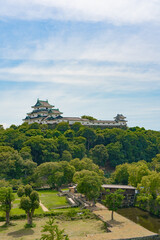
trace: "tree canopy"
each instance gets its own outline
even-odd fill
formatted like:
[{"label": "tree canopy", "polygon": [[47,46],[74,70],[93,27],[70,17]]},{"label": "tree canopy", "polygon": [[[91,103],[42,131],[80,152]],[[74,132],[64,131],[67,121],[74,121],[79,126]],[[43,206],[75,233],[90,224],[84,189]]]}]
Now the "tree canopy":
[{"label": "tree canopy", "polygon": [[8,187],[1,187],[0,190],[0,210],[4,211],[6,215],[6,224],[7,226],[10,222],[10,213],[12,206],[12,201],[14,200],[14,196],[12,188]]},{"label": "tree canopy", "polygon": [[78,192],[82,193],[83,194],[87,197],[88,200],[92,200],[94,205],[96,201],[100,194],[101,189],[102,181],[103,180],[101,176],[100,176],[95,172],[87,170],[81,170],[83,171],[76,172],[73,179],[76,184],[77,182],[77,188]]},{"label": "tree canopy", "polygon": [[21,198],[20,203],[20,208],[24,210],[26,210],[25,211],[27,215],[27,221],[28,225],[32,226],[32,220],[35,209],[39,208],[39,201],[40,203],[38,192],[32,189],[33,188],[29,185],[24,186],[26,187],[20,187],[18,190],[17,195]]},{"label": "tree canopy", "polygon": [[[120,169],[116,171],[114,182],[120,182],[123,184],[127,184],[127,182],[136,186],[144,175],[149,174],[148,169],[150,171],[154,170],[159,171],[160,167],[159,159],[160,149],[160,132],[150,130],[146,130],[138,127],[125,129],[115,128],[110,129],[108,128],[92,127],[84,126],[79,123],[75,123],[71,126],[67,123],[61,123],[54,126],[35,123],[31,124],[24,123],[19,126],[11,125],[8,129],[0,128],[0,180],[4,179],[11,182],[14,178],[13,182],[18,183],[19,180],[25,184],[28,183],[34,185],[35,179],[35,172],[39,171],[41,165],[45,163],[53,165],[52,163],[56,163],[56,168],[61,168],[61,162],[67,162],[76,169],[74,171],[80,171],[84,169],[97,172],[97,174],[100,168],[106,171],[112,171],[119,165],[134,163],[144,160],[149,165],[132,165],[131,167],[136,178],[127,173],[129,170],[126,165],[122,167],[125,172],[120,180]],[[64,180],[63,171],[61,170],[56,174],[59,181],[58,185],[65,181]],[[140,169],[136,174],[136,167]],[[119,171],[119,176],[117,175],[117,171]]]},{"label": "tree canopy", "polygon": [[112,211],[111,214],[111,220],[113,220],[113,215],[114,211],[118,210],[119,207],[121,207],[124,197],[123,192],[123,190],[119,189],[113,192],[107,191],[107,193],[105,199],[104,201],[103,199],[103,203],[108,207],[108,209]]}]

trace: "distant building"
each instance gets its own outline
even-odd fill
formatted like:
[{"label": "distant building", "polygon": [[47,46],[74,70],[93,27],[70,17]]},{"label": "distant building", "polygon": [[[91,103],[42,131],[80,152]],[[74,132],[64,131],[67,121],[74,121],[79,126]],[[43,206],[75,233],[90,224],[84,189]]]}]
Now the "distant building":
[{"label": "distant building", "polygon": [[[129,206],[133,206],[135,201],[135,197],[137,193],[137,189],[135,187],[127,185],[122,185],[108,184],[104,184],[100,187],[102,187],[102,190],[100,195],[98,199],[99,201],[103,201],[104,200],[106,195],[112,193],[113,193],[117,190],[119,189],[123,190],[124,199],[123,200],[122,206],[128,207]],[[73,185],[75,186],[69,187],[69,191],[72,195],[73,194],[77,193],[77,185]],[[110,190],[110,192],[105,191],[107,190]]]},{"label": "distant building", "polygon": [[132,206],[134,205],[135,197],[136,193],[137,195],[137,191],[135,187],[127,185],[119,185],[109,184],[105,184],[103,185],[102,186],[103,190],[101,194],[101,200],[104,199],[105,199],[105,195],[110,193],[105,192],[107,191],[105,190],[110,190],[111,194],[112,193],[117,190],[120,189],[124,191],[123,194],[125,198],[124,197],[123,204],[121,205],[126,206]]},{"label": "distant building", "polygon": [[28,112],[25,119],[22,120],[29,123],[29,124],[33,123],[48,124],[57,124],[61,122],[68,122],[70,126],[76,122],[78,122],[82,124],[82,125],[89,126],[112,127],[125,127],[127,126],[125,118],[122,114],[117,114],[117,115],[114,119],[116,120],[90,120],[77,117],[63,117],[60,115],[64,114],[58,109],[54,108],[54,106],[49,104],[47,99],[47,101],[40,100],[38,99],[36,104],[33,107],[32,105],[33,111],[29,113]]},{"label": "distant building", "polygon": [[28,113],[25,119],[22,120],[29,123],[29,124],[37,122],[38,123],[44,124],[45,123],[50,123],[54,121],[56,121],[60,118],[62,118],[61,115],[63,113],[58,110],[60,109],[55,109],[54,106],[49,104],[48,101],[43,101],[38,99],[36,104],[33,106],[32,107],[34,110],[32,112]]}]

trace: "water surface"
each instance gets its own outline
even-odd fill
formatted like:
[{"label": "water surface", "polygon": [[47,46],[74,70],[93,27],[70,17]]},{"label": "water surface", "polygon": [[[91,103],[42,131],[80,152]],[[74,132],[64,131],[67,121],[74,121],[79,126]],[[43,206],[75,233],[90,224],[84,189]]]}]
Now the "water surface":
[{"label": "water surface", "polygon": [[119,209],[117,212],[123,216],[131,220],[140,225],[153,232],[160,234],[160,218],[156,217],[153,215],[149,214],[149,213],[138,208],[121,208],[123,209]]}]

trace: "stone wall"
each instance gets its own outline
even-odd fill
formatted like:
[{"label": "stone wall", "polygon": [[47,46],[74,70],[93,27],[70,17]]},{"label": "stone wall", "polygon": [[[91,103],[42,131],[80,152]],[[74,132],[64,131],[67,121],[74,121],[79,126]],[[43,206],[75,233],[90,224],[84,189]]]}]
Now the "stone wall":
[{"label": "stone wall", "polygon": [[160,235],[156,234],[155,235],[143,237],[132,238],[122,239],[117,239],[120,240],[159,240],[160,239]]}]

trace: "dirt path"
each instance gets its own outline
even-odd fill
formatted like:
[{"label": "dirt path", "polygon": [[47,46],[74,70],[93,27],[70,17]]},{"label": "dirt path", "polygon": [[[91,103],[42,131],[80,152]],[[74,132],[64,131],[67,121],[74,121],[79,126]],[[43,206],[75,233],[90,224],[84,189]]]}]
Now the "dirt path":
[{"label": "dirt path", "polygon": [[44,212],[48,212],[49,210],[43,205],[41,201],[40,200],[40,205],[42,209]]},{"label": "dirt path", "polygon": [[93,235],[89,234],[85,237],[81,238],[82,237],[76,238],[70,238],[73,240],[103,240],[122,239],[135,238],[158,235],[154,233],[153,233],[139,225],[124,217],[116,213],[114,213],[114,221],[111,221],[111,211],[110,211],[102,205],[101,204],[97,204],[97,210],[93,212],[96,213],[94,214],[101,216],[102,219],[103,217],[103,220],[110,224],[111,228],[110,226],[109,229],[111,232],[101,233],[103,234],[97,234]]}]

